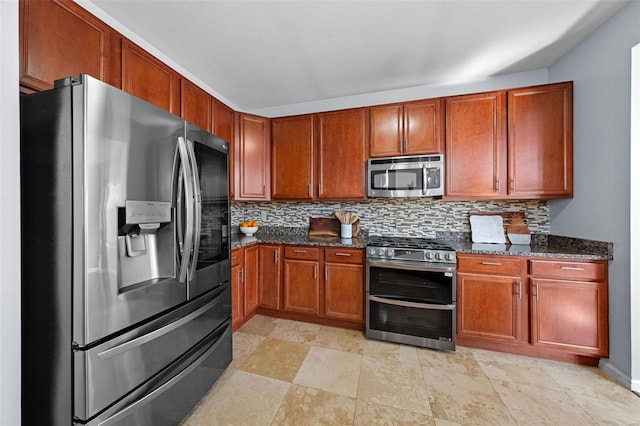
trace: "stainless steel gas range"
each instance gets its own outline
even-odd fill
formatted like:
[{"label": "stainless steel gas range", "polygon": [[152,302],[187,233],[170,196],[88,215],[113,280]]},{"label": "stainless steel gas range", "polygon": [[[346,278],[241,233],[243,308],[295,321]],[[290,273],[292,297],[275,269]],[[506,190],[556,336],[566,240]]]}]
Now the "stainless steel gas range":
[{"label": "stainless steel gas range", "polygon": [[370,236],[366,251],[367,260],[366,277],[366,337],[380,340],[389,341],[442,350],[455,351],[456,312],[456,251],[444,240],[425,238]]}]

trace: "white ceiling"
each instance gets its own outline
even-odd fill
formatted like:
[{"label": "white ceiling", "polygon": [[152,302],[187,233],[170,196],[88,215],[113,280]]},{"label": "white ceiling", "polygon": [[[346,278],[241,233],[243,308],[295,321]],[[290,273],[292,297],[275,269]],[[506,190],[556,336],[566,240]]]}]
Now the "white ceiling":
[{"label": "white ceiling", "polygon": [[627,0],[418,0],[411,1],[375,0],[295,0],[284,1],[262,0],[75,0],[87,7],[97,8],[178,64],[238,109],[246,111],[389,90],[444,83],[471,81],[501,74],[547,68],[570,50],[623,6]]}]

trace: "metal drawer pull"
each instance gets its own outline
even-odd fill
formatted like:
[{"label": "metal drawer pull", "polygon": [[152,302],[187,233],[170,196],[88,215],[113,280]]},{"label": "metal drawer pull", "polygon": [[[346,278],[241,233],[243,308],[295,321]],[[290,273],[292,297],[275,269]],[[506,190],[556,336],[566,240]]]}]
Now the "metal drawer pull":
[{"label": "metal drawer pull", "polygon": [[348,253],[341,253],[337,252],[336,254],[335,252],[335,256],[342,256],[349,257],[352,255]]},{"label": "metal drawer pull", "polygon": [[369,300],[380,303],[393,305],[405,307],[409,307],[423,309],[446,310],[451,310],[455,309],[456,304],[444,304],[446,305],[432,304],[420,303],[396,300],[378,297],[376,296],[369,296]]},{"label": "metal drawer pull", "polygon": [[573,267],[565,266],[561,266],[560,269],[565,270],[579,271],[583,271],[586,269],[579,267]]},{"label": "metal drawer pull", "polygon": [[306,250],[294,249],[293,252],[296,253],[307,253],[307,251]]},{"label": "metal drawer pull", "polygon": [[496,262],[481,262],[482,265],[500,266],[502,266],[502,263]]}]

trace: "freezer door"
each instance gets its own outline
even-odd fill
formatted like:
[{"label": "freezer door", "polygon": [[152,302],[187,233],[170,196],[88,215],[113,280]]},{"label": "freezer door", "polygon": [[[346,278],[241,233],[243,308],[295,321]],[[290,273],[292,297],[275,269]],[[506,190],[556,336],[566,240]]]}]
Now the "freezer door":
[{"label": "freezer door", "polygon": [[88,420],[115,402],[158,375],[229,319],[231,314],[231,300],[230,283],[228,282],[215,290],[167,315],[90,349],[74,352],[74,399],[74,414],[77,419]]},{"label": "freezer door", "polygon": [[193,298],[209,290],[220,283],[230,279],[230,232],[229,209],[228,143],[221,139],[187,122],[186,140],[193,155],[193,162],[194,166],[196,209],[201,216],[196,219],[195,242],[194,254],[190,267],[190,280],[188,290],[188,297]]},{"label": "freezer door", "polygon": [[178,139],[184,136],[184,121],[178,117],[89,76],[83,76],[82,83],[72,87],[73,109],[73,197],[74,319],[73,340],[80,346],[88,345],[185,302],[187,298],[186,283],[177,282],[177,269],[174,183],[177,178]]}]

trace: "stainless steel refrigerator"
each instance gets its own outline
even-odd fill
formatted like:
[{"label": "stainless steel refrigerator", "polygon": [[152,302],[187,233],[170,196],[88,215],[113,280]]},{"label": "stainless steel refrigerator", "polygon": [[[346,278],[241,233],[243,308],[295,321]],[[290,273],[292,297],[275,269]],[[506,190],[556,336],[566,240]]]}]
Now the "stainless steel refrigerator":
[{"label": "stainless steel refrigerator", "polygon": [[232,359],[228,167],[228,144],[180,118],[87,75],[58,81],[52,90],[21,96],[22,378],[22,418],[25,425],[43,424],[160,425],[179,423],[226,369]]}]

